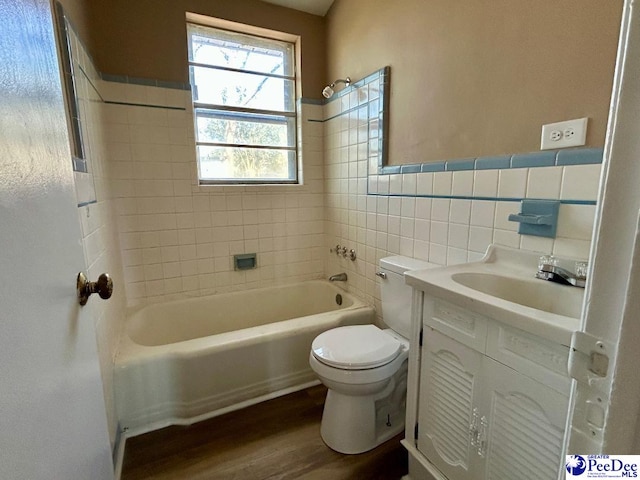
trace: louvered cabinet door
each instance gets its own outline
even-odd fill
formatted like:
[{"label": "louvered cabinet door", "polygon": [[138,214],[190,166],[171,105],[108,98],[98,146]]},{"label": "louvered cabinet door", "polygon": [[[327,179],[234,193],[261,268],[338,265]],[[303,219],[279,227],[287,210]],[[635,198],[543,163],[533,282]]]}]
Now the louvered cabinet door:
[{"label": "louvered cabinet door", "polygon": [[486,480],[502,480],[516,478],[520,480],[556,480],[561,462],[562,447],[568,403],[568,398],[557,391],[487,357],[484,364],[483,389],[487,393],[489,426],[487,432],[485,475]]},{"label": "louvered cabinet door", "polygon": [[481,458],[476,454],[475,449],[471,444],[470,426],[473,409],[477,402],[476,398],[484,356],[478,352],[426,326],[424,326],[418,413],[419,429],[417,447],[436,467],[450,479],[465,480],[482,478]]}]

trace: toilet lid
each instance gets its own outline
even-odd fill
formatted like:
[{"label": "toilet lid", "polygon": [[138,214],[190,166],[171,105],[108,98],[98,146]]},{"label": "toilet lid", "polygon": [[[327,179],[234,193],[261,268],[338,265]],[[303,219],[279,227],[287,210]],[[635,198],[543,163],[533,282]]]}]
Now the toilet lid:
[{"label": "toilet lid", "polygon": [[401,349],[401,344],[391,336],[386,334],[375,325],[360,325],[356,326],[348,326],[335,328],[318,335],[312,343],[312,353],[320,361],[328,365],[343,369],[367,369],[385,365],[397,357]]}]

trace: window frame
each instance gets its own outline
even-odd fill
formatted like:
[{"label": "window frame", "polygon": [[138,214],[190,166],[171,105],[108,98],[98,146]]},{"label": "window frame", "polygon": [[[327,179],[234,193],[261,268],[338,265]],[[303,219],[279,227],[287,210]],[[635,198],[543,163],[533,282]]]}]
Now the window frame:
[{"label": "window frame", "polygon": [[[198,180],[200,186],[251,185],[301,185],[301,165],[298,141],[299,111],[299,38],[292,35],[244,25],[194,14],[188,14],[186,23],[188,51],[192,49],[192,28],[216,30],[251,37],[269,42],[289,44],[290,53],[284,55],[283,72],[287,72],[290,63],[291,75],[280,74],[230,67],[212,65],[191,60],[191,55],[188,55],[187,62],[192,93],[191,97]],[[292,85],[289,91],[285,91],[285,103],[289,94],[291,110],[273,110],[223,105],[196,100],[197,91],[193,73],[194,67],[272,78],[282,79]],[[290,178],[202,178],[199,147],[230,148],[248,148],[256,150],[275,150],[287,152]],[[198,139],[198,119],[205,116],[216,117],[228,117],[232,121],[235,112],[238,120],[266,124],[279,124],[285,126],[287,132],[288,146],[258,145],[249,142],[237,143],[212,142]]]}]

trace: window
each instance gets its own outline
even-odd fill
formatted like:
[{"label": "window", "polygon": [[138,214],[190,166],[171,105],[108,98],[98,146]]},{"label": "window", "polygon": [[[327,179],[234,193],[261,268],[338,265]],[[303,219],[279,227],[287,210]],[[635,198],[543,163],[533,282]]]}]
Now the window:
[{"label": "window", "polygon": [[188,24],[189,69],[194,110],[196,143],[199,178],[201,184],[298,183],[296,140],[295,52],[293,43],[192,24]]}]

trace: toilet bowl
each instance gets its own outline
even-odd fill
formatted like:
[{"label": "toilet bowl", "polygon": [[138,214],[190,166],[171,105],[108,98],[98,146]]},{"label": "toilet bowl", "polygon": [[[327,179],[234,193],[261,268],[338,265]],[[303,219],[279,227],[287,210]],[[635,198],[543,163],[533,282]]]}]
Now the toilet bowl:
[{"label": "toilet bowl", "polygon": [[380,271],[383,313],[383,321],[392,328],[382,329],[374,325],[363,325],[339,327],[322,333],[313,341],[309,359],[310,366],[328,389],[321,425],[321,435],[324,442],[335,451],[347,454],[361,453],[372,449],[404,430],[407,370],[409,347],[411,288],[405,285],[403,275],[405,271],[429,268],[435,265],[409,258],[397,256],[380,259]]},{"label": "toilet bowl", "polygon": [[[402,431],[404,427],[404,413],[407,365],[409,346],[406,340],[393,337],[391,332],[382,330],[373,325],[338,327],[318,336],[313,342],[310,357],[310,366],[328,389],[321,426],[321,436],[329,447],[341,453],[353,454],[368,451]],[[342,336],[340,345],[344,350],[336,349],[333,341]],[[359,359],[354,359],[354,351],[361,355]],[[340,356],[343,352],[345,358],[341,363]],[[376,425],[376,417],[383,425]],[[400,397],[393,401],[394,394]],[[330,355],[325,352],[330,349]]]}]

